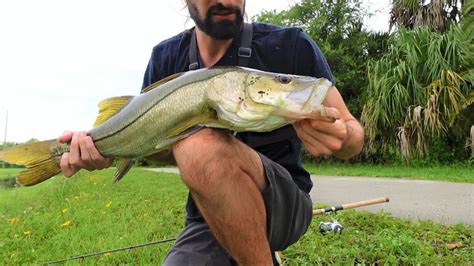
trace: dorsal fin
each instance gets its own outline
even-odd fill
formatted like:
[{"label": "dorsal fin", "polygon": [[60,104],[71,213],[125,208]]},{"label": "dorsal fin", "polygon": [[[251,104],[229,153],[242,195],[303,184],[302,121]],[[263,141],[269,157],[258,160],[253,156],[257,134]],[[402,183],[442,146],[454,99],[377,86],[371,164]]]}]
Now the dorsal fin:
[{"label": "dorsal fin", "polygon": [[176,73],[166,77],[150,85],[142,90],[142,93],[145,93],[150,91],[156,88],[157,87],[162,85],[176,78],[177,78],[185,73],[186,72],[179,72],[181,73]]},{"label": "dorsal fin", "polygon": [[99,113],[94,124],[94,128],[102,124],[109,119],[125,106],[134,96],[120,96],[118,97],[112,97],[104,100],[99,103]]}]

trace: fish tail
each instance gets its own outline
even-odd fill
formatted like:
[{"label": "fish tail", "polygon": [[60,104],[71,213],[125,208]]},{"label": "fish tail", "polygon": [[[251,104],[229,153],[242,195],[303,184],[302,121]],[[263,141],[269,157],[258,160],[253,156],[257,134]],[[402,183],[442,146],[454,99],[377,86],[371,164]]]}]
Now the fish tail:
[{"label": "fish tail", "polygon": [[0,160],[13,164],[26,166],[26,170],[19,173],[16,178],[17,183],[24,186],[29,186],[37,184],[50,178],[61,172],[60,165],[60,158],[63,153],[69,150],[69,145],[60,143],[55,140],[48,140],[39,142],[19,145],[0,152]]}]

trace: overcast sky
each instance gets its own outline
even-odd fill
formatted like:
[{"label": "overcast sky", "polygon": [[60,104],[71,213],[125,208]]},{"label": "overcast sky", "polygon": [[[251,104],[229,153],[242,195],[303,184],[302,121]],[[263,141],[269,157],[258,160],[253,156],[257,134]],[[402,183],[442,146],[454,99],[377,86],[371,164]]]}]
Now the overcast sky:
[{"label": "overcast sky", "polygon": [[[55,138],[65,130],[89,130],[97,114],[97,102],[108,97],[123,95],[136,95],[140,90],[144,71],[153,46],[193,25],[187,18],[187,13],[183,8],[183,0],[143,0],[135,1],[113,0],[84,0],[80,1],[58,0],[9,0],[0,2],[0,143],[4,140],[5,120],[8,109],[8,120],[7,141],[22,142],[35,138],[42,140]],[[367,5],[375,15],[365,25],[370,29],[375,31],[388,30],[388,20],[389,0],[367,0]],[[247,0],[247,13],[250,18],[264,9],[286,10],[296,0]]]}]

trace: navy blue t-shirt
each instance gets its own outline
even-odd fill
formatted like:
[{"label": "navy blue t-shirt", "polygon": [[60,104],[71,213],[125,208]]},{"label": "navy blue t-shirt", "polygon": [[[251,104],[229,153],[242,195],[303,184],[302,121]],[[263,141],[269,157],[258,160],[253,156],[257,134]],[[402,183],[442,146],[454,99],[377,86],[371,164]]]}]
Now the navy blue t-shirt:
[{"label": "navy blue t-shirt", "polygon": [[[312,39],[299,28],[287,28],[261,23],[252,23],[253,29],[253,37],[251,45],[252,53],[248,67],[271,72],[319,77],[325,77],[335,83],[330,69],[324,56]],[[289,125],[271,132],[260,133],[252,132],[243,132],[236,135],[240,140],[284,167],[289,171],[293,179],[300,189],[308,193],[313,186],[309,174],[302,166],[300,155],[302,145],[293,127]],[[185,31],[154,46],[144,77],[143,88],[172,74],[187,71],[190,63],[188,55],[191,37],[191,31]],[[236,37],[224,55],[215,65],[238,65],[238,58],[237,54],[241,41],[241,34]],[[203,219],[190,195],[185,209],[187,209],[187,221],[202,221]]]}]

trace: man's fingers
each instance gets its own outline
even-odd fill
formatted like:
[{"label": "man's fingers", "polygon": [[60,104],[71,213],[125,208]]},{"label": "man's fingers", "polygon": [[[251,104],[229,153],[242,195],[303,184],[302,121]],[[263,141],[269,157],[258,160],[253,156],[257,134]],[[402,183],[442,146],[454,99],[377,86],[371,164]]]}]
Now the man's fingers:
[{"label": "man's fingers", "polygon": [[336,120],[341,118],[341,115],[338,109],[331,107],[324,107],[324,111],[322,111],[322,116],[325,117],[330,117],[335,119]]},{"label": "man's fingers", "polygon": [[[342,144],[341,137],[338,131],[334,127],[334,131],[329,134],[314,129],[313,124],[314,122],[318,123],[318,121],[303,120],[298,122],[298,126],[299,130],[298,135],[310,152],[309,146],[314,150],[318,150],[317,154],[329,155],[336,151],[340,149]],[[331,127],[333,124],[326,123],[326,127],[327,126]],[[319,121],[319,123],[325,123],[320,121]],[[316,156],[313,152],[312,154]]]},{"label": "man's fingers", "polygon": [[82,167],[81,160],[80,149],[79,144],[78,133],[74,133],[72,137],[70,145],[69,160],[69,164],[74,166],[77,167]]},{"label": "man's fingers", "polygon": [[74,133],[75,132],[69,131],[65,131],[62,135],[58,137],[58,141],[62,143],[66,143],[70,141],[71,140]]},{"label": "man's fingers", "polygon": [[312,127],[313,131],[317,131],[317,134],[322,133],[333,136],[344,140],[347,134],[347,127],[345,121],[339,119],[332,123],[325,122],[323,121],[311,120],[310,123],[311,128]]},{"label": "man's fingers", "polygon": [[322,143],[317,140],[316,140],[311,136],[308,134],[301,127],[299,128],[301,129],[297,130],[297,134],[300,139],[305,145],[306,148],[309,152],[311,154],[314,156],[326,155],[330,155],[331,153],[329,149]]},{"label": "man's fingers", "polygon": [[106,158],[101,155],[95,146],[91,137],[87,135],[84,139],[91,161],[94,162],[94,165],[96,169],[100,170],[106,168],[110,166],[112,162],[112,158]]},{"label": "man's fingers", "polygon": [[339,110],[335,108],[329,107],[323,107],[310,113],[304,115],[304,119],[310,119],[315,121],[319,121],[329,123],[334,123],[338,118],[339,120],[341,116]]},{"label": "man's fingers", "polygon": [[90,159],[90,155],[86,145],[86,142],[85,138],[86,136],[85,132],[80,132],[78,136],[78,141],[80,150],[81,158],[84,161],[89,161]]},{"label": "man's fingers", "polygon": [[69,164],[69,157],[70,153],[64,153],[61,158],[60,162],[60,166],[61,170],[66,177],[70,177],[75,174],[78,170],[79,169],[76,169]]}]

